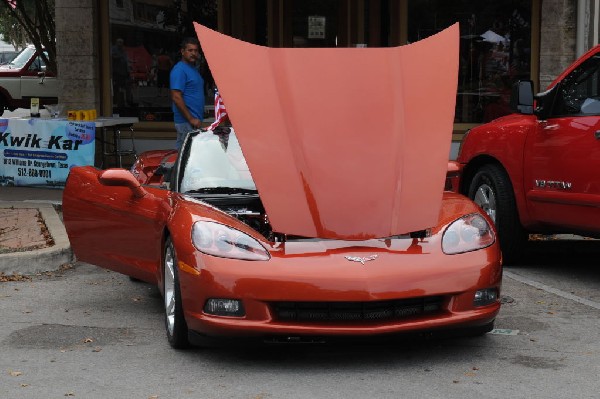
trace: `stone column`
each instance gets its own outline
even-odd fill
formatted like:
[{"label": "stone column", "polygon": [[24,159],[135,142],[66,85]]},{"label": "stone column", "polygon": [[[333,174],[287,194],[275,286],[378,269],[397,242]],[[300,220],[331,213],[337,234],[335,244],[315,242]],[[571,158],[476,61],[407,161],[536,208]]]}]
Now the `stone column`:
[{"label": "stone column", "polygon": [[97,24],[95,0],[55,0],[56,39],[59,97],[59,103],[65,104],[65,110],[72,109],[93,109],[100,110],[100,86],[98,72],[99,61],[98,36],[99,28]]},{"label": "stone column", "polygon": [[540,91],[544,91],[549,84],[569,65],[576,59],[576,40],[577,2],[572,0],[543,0],[541,15],[540,71]]},{"label": "stone column", "polygon": [[578,0],[578,22],[581,21],[581,26],[578,26],[578,31],[580,36],[578,46],[578,56],[583,54],[593,47],[598,44],[599,17],[600,0]]}]

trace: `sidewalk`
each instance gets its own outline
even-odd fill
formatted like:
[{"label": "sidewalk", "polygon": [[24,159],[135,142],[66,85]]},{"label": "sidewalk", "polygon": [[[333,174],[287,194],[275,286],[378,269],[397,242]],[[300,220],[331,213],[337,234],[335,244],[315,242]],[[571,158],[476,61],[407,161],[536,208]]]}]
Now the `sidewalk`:
[{"label": "sidewalk", "polygon": [[0,275],[22,274],[24,275],[59,269],[64,263],[70,263],[73,259],[67,235],[58,210],[62,202],[62,189],[19,187],[0,187]]}]

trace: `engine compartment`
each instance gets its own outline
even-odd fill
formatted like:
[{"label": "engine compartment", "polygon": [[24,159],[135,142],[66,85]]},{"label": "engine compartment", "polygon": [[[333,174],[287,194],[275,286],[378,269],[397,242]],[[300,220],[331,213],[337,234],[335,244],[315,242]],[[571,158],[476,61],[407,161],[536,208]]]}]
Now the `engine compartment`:
[{"label": "engine compartment", "polygon": [[242,222],[258,232],[270,241],[275,241],[276,234],[273,232],[263,205],[258,195],[245,195],[243,196],[233,195],[227,196],[213,196],[199,197],[203,201],[219,209]]}]

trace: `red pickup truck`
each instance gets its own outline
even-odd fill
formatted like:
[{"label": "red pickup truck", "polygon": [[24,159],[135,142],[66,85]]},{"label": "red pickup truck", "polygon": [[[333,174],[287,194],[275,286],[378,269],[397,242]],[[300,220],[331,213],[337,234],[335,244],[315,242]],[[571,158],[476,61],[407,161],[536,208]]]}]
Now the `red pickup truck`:
[{"label": "red pickup truck", "polygon": [[554,234],[559,233],[571,233],[591,237],[600,237],[600,46],[596,46],[567,68],[545,91],[534,96],[532,81],[519,81],[513,88],[511,107],[515,113],[471,129],[464,138],[457,158],[460,173],[454,184],[454,189],[473,199],[495,222],[505,263],[514,262],[520,255],[530,233]]},{"label": "red pickup truck", "polygon": [[0,117],[6,108],[11,111],[20,108],[30,108],[30,98],[35,97],[40,98],[40,105],[51,104],[57,104],[58,88],[56,77],[52,74],[46,72],[46,67],[42,59],[37,52],[34,46],[28,46],[21,51],[11,62],[0,66]]}]

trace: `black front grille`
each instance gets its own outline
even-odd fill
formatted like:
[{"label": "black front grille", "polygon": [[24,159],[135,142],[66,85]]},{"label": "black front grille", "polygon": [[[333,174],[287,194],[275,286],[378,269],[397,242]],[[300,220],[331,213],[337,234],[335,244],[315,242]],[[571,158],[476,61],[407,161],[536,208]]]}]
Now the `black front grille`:
[{"label": "black front grille", "polygon": [[433,297],[415,298],[398,300],[365,302],[276,302],[272,304],[275,316],[278,321],[327,322],[372,322],[390,320],[398,320],[410,317],[439,312],[442,308],[442,296]]}]

